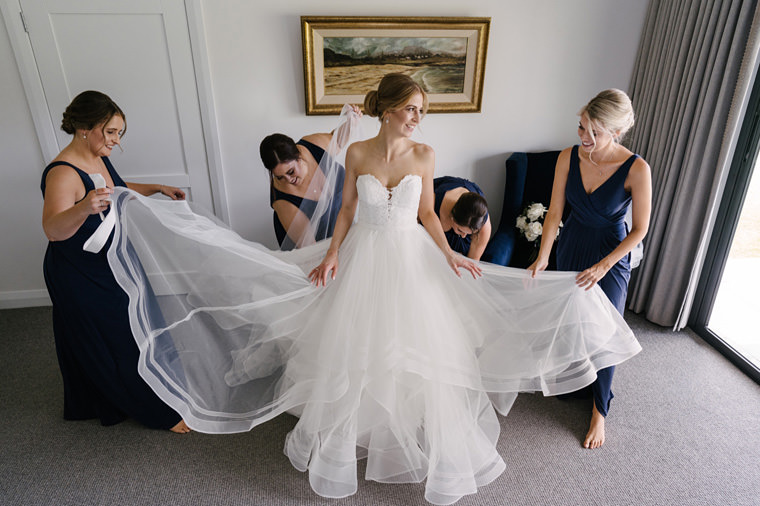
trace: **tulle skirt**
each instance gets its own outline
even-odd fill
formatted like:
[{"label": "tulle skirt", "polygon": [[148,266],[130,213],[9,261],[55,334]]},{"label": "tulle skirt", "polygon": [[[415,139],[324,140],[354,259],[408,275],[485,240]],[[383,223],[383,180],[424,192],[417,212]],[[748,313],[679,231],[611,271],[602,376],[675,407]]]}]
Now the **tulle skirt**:
[{"label": "tulle skirt", "polygon": [[627,325],[598,288],[588,291],[576,287],[573,273],[543,273],[533,280],[526,271],[480,263],[484,276],[474,280],[466,271],[457,278],[426,231],[418,225],[389,229],[354,223],[340,249],[337,278],[319,289],[310,284],[305,274],[321,261],[329,244],[324,241],[297,251],[276,252],[247,241],[208,218],[192,213],[185,203],[147,200],[131,192],[120,192],[114,198],[120,216],[109,258],[117,279],[130,296],[131,325],[141,351],[140,373],[156,392],[196,430],[217,433],[244,431],[287,411],[300,419],[285,441],[285,452],[297,470],[308,470],[311,487],[323,497],[344,497],[357,491],[357,458],[367,458],[366,478],[383,482],[424,482],[427,501],[448,505],[497,477],[506,467],[495,448],[500,428],[495,409],[506,415],[518,392],[540,391],[547,395],[571,392],[592,383],[599,369],[620,363],[641,350]]}]

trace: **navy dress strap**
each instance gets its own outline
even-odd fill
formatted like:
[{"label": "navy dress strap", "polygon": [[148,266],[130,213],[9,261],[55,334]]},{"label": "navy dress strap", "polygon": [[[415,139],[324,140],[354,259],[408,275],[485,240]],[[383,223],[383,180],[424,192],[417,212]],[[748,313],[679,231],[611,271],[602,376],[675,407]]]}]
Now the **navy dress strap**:
[{"label": "navy dress strap", "polygon": [[[102,221],[96,213],[87,217],[83,224],[72,237],[64,241],[59,241],[52,243],[55,248],[61,247],[63,243],[67,243],[76,244],[76,248],[79,250],[84,243],[94,232],[98,227]],[[85,188],[85,195],[95,189],[94,184],[89,174],[69,162],[63,161],[54,161],[47,165],[42,174],[40,187],[44,199],[46,188],[46,178],[50,170],[58,166],[66,166],[72,168],[79,176]],[[117,172],[107,157],[101,157],[115,186],[126,187],[127,185]],[[110,211],[110,206],[103,213],[105,217]],[[108,249],[105,246],[103,253]]]},{"label": "navy dress strap", "polygon": [[301,145],[307,148],[317,162],[320,163],[322,158],[325,154],[325,150],[319,146],[303,139],[301,139],[295,144]]},{"label": "navy dress strap", "polygon": [[[47,165],[42,174],[41,181],[41,190],[44,198],[46,186],[46,178],[50,170],[55,167],[63,165],[74,169],[80,177],[85,187],[86,192],[92,191],[95,188],[90,175],[67,161],[54,161]],[[101,158],[115,186],[126,187],[126,184],[116,171],[108,157],[101,157]]]}]

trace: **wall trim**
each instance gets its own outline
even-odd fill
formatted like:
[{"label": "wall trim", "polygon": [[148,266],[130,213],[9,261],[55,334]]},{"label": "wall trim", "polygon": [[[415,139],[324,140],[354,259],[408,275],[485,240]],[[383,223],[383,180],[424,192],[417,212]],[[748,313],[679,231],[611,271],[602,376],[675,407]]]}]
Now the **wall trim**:
[{"label": "wall trim", "polygon": [[216,215],[226,224],[230,226],[230,215],[225,183],[217,119],[216,114],[206,36],[206,30],[202,10],[201,0],[185,0],[185,7],[190,39],[191,50],[196,79],[196,85],[199,101],[201,117],[201,126],[203,130],[214,210]]},{"label": "wall trim", "polygon": [[0,292],[0,309],[9,309],[44,306],[51,306],[52,303],[48,294],[47,290],[38,289],[38,290],[5,291]]}]

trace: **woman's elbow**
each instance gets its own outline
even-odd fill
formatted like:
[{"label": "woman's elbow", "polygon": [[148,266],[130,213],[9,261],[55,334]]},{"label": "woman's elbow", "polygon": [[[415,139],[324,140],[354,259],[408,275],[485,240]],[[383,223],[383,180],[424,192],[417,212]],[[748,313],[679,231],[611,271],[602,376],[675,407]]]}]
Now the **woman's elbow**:
[{"label": "woman's elbow", "polygon": [[43,231],[46,237],[50,242],[55,242],[63,239],[60,238],[52,231],[43,226]]},{"label": "woman's elbow", "polygon": [[629,231],[628,235],[635,237],[639,241],[643,240],[646,236],[649,228],[648,224],[645,226],[632,226],[631,230]]},{"label": "woman's elbow", "polygon": [[424,227],[435,221],[439,220],[438,216],[433,212],[429,212],[427,213],[421,213],[418,215],[420,223],[422,223]]},{"label": "woman's elbow", "polygon": [[50,224],[43,221],[42,227],[45,235],[49,242],[53,242],[62,241],[67,239],[74,235],[74,233],[67,234],[63,233]]}]

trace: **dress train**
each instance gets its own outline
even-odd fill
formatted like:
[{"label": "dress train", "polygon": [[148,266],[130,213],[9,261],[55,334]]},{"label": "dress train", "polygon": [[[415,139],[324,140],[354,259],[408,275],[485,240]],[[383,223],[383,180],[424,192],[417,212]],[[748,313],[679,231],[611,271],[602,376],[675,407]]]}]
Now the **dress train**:
[{"label": "dress train", "polygon": [[519,391],[542,391],[546,396],[570,392],[592,383],[599,369],[623,362],[641,349],[627,325],[598,287],[588,291],[576,287],[573,273],[545,272],[533,280],[526,271],[481,263],[483,277],[455,276],[437,246],[416,220],[422,179],[411,174],[390,190],[369,174],[358,177],[359,215],[340,248],[338,277],[317,289],[305,275],[324,258],[328,240],[294,251],[272,251],[243,239],[210,219],[191,212],[186,203],[155,201],[125,190],[114,193],[114,205],[119,217],[109,260],[119,282],[129,295],[131,325],[141,351],[140,373],[163,400],[178,410],[193,430],[217,433],[245,431],[286,411],[299,415],[299,421],[285,442],[285,452],[297,470],[308,471],[312,489],[325,497],[344,497],[357,491],[356,458],[367,458],[366,478],[383,482],[425,482],[425,498],[434,504],[450,504],[500,475],[506,465],[495,449],[500,429],[496,411],[506,414]]}]

